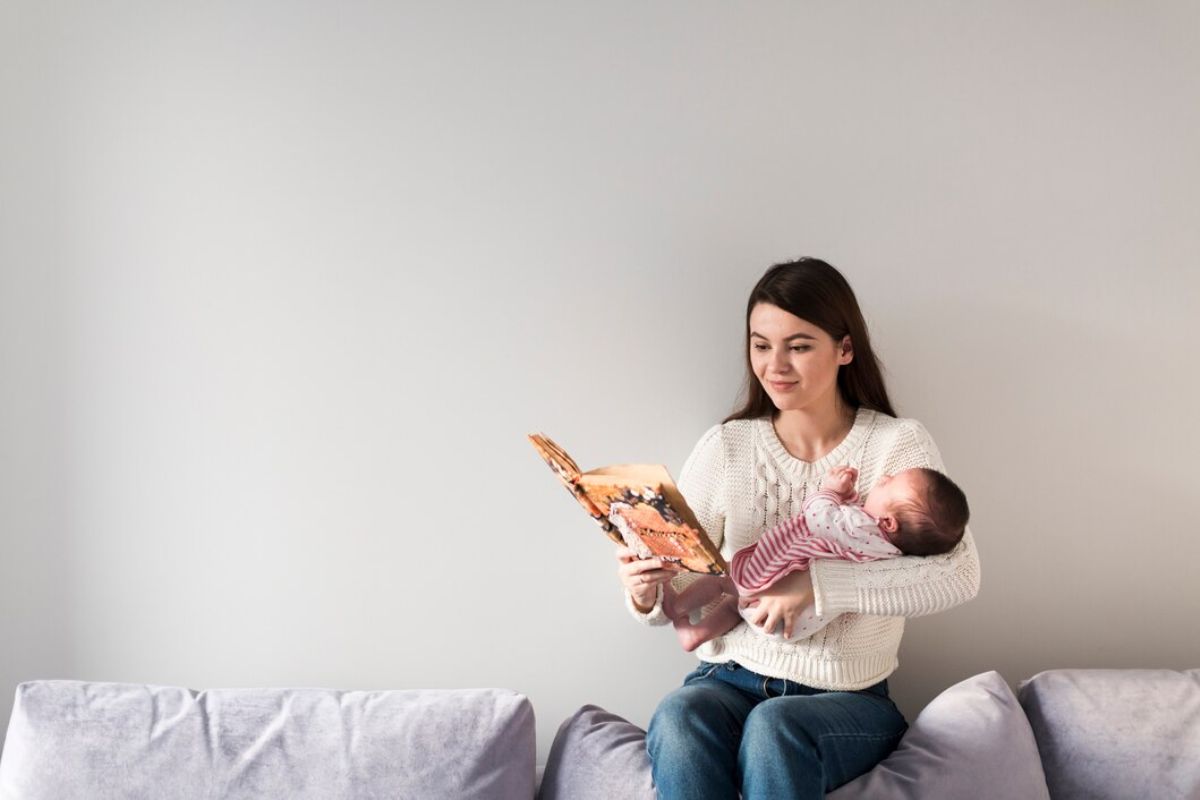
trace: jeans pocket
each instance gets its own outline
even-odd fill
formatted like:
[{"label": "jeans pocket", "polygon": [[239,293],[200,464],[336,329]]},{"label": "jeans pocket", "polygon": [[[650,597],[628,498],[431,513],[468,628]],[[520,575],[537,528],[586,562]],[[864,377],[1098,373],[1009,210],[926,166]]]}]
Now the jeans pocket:
[{"label": "jeans pocket", "polygon": [[690,683],[710,677],[722,664],[717,663],[701,662],[694,670],[685,677],[682,685],[687,685]]}]

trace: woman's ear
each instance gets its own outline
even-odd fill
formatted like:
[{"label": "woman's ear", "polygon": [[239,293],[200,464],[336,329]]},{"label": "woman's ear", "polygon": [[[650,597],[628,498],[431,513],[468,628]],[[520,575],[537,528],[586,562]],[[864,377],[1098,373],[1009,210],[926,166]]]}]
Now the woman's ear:
[{"label": "woman's ear", "polygon": [[848,333],[841,341],[839,345],[839,352],[838,361],[839,365],[844,365],[850,363],[853,359],[854,354],[852,341]]}]

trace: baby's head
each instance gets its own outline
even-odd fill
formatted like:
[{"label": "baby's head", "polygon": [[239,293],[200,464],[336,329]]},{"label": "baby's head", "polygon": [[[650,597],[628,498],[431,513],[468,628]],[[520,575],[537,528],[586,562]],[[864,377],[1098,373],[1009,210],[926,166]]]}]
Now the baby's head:
[{"label": "baby's head", "polygon": [[932,469],[912,468],[881,478],[867,496],[863,506],[864,510],[877,520],[884,535],[906,555],[934,555],[950,552],[962,538],[969,515],[967,500],[962,490],[946,476]]}]

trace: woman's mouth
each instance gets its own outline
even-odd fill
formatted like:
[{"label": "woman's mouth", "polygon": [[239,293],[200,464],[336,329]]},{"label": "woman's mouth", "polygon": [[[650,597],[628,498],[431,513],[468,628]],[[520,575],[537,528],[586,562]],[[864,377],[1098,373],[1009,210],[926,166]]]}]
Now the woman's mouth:
[{"label": "woman's mouth", "polygon": [[796,382],[781,382],[769,381],[769,385],[774,389],[778,391],[786,391],[796,386]]}]

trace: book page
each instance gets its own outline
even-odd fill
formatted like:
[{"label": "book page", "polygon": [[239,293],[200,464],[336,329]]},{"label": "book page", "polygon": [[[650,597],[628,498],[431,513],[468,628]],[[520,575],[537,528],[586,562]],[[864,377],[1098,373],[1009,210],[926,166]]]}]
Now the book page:
[{"label": "book page", "polygon": [[556,442],[541,434],[529,434],[528,438],[542,458],[589,515],[614,542],[626,544],[643,558],[656,557],[678,564],[691,571],[707,574],[725,574],[726,564],[690,509],[665,466],[649,464],[616,464],[580,473],[577,465]]}]

